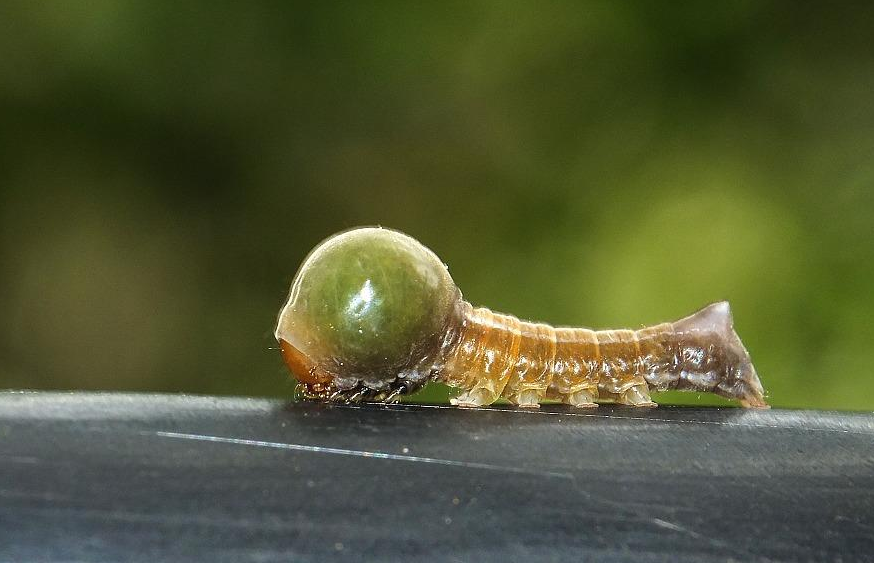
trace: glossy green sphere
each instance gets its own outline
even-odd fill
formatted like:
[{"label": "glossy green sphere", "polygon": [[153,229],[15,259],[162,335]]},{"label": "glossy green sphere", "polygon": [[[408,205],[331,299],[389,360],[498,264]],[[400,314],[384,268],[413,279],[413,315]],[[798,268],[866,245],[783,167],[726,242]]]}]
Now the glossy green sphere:
[{"label": "glossy green sphere", "polygon": [[345,377],[394,379],[398,372],[421,359],[423,352],[441,338],[447,319],[459,297],[459,293],[445,266],[436,255],[413,238],[393,230],[378,228],[360,228],[338,234],[323,242],[313,250],[300,268],[292,284],[288,300],[280,313],[275,336],[294,346],[313,363],[330,373]]}]

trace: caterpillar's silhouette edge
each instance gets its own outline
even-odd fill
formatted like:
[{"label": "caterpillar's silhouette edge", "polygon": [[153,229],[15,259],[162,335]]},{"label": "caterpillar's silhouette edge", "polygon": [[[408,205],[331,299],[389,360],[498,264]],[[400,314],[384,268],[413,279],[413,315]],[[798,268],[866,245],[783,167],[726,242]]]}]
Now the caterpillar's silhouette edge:
[{"label": "caterpillar's silhouette edge", "polygon": [[522,407],[536,407],[544,400],[558,400],[578,408],[591,408],[604,401],[636,406],[655,406],[649,392],[673,389],[712,393],[738,401],[744,407],[767,408],[764,391],[748,353],[734,329],[728,302],[714,303],[685,318],[635,330],[591,330],[528,322],[466,303],[440,258],[413,238],[389,229],[368,227],[350,230],[329,238],[315,248],[300,267],[278,319],[275,335],[286,363],[299,382],[298,391],[304,398],[335,401],[394,401],[432,381],[439,381],[461,390],[452,403],[461,406],[485,406],[502,397]]}]

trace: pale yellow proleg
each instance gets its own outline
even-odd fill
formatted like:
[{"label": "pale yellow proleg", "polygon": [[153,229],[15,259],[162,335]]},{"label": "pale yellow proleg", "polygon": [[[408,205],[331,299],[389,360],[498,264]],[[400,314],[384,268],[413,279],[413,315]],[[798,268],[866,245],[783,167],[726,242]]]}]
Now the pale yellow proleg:
[{"label": "pale yellow proleg", "polygon": [[619,396],[619,403],[626,405],[638,407],[656,407],[657,405],[651,398],[646,384],[641,384],[630,387]]}]

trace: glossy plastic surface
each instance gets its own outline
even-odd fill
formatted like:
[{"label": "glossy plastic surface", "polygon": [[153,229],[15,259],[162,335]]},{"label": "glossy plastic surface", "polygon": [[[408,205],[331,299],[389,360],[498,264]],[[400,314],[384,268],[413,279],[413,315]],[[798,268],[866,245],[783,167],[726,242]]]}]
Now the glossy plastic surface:
[{"label": "glossy plastic surface", "polygon": [[647,563],[725,563],[729,561],[870,561],[874,550],[874,415],[804,411],[691,408],[638,409],[610,406],[582,412],[555,404],[536,410],[498,408],[471,410],[431,405],[349,406],[246,398],[72,393],[0,393],[0,562],[79,562],[276,563],[293,561],[444,562],[582,561]]}]

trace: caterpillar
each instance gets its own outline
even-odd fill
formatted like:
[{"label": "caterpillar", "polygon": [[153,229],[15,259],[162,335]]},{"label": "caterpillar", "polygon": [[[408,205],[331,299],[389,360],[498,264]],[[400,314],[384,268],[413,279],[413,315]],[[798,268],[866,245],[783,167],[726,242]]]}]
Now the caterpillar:
[{"label": "caterpillar", "polygon": [[544,400],[555,400],[580,408],[596,408],[601,401],[641,407],[655,406],[649,393],[673,389],[712,393],[738,401],[742,407],[767,408],[763,388],[748,353],[734,329],[728,302],[716,302],[685,318],[635,330],[599,330],[558,327],[523,320],[466,303],[443,262],[433,252],[408,235],[379,226],[352,229],[330,237],[313,249],[300,267],[278,316],[275,333],[284,361],[298,382],[297,393],[308,399],[353,402],[364,401],[393,402],[435,380],[461,391],[451,402],[462,407],[487,406],[502,397],[521,407],[538,407]]}]

